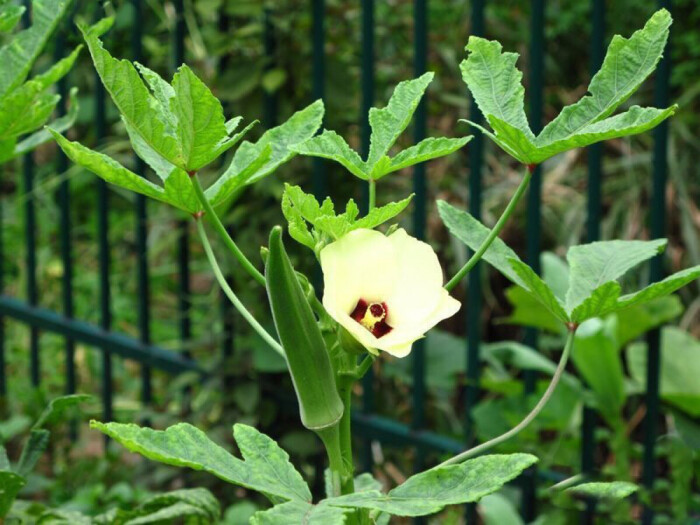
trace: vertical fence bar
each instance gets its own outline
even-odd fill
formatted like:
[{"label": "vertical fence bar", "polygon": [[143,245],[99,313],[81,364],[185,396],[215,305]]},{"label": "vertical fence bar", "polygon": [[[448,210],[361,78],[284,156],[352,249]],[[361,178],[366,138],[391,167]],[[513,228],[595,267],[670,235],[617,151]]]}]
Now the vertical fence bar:
[{"label": "vertical fence bar", "polygon": [[[529,82],[530,104],[529,119],[533,133],[538,134],[542,127],[544,52],[544,22],[545,0],[531,0],[531,33],[529,75]],[[537,167],[534,171],[528,194],[527,223],[527,244],[526,253],[528,263],[536,273],[540,273],[541,221],[541,167]],[[529,522],[535,518],[536,493],[536,478],[534,468],[527,471],[522,478],[523,490],[522,507],[521,511],[524,519]],[[534,392],[536,380],[536,374],[531,371],[525,371],[524,378],[526,395]],[[533,329],[527,329],[524,343],[534,348],[537,348],[538,338],[537,331]]]},{"label": "vertical fence bar", "polygon": [[[425,349],[424,340],[420,339],[414,343],[412,352],[413,396],[413,411],[412,428],[417,429],[424,427],[425,423]],[[414,78],[426,73],[427,65],[427,56],[428,24],[427,0],[414,0]],[[425,163],[415,165],[413,172],[413,188],[415,195],[414,202],[413,227],[415,238],[424,239],[426,235],[426,210],[427,192],[425,170]],[[418,143],[426,137],[427,123],[427,93],[421,101],[416,110],[414,124],[414,142]],[[423,468],[425,451],[423,447],[417,447],[414,468],[417,472]]]},{"label": "vertical fence bar", "polygon": [[[367,158],[369,152],[371,129],[369,124],[368,113],[374,102],[374,83],[375,67],[374,44],[374,0],[362,0],[362,22],[361,91],[362,95],[360,112],[361,152],[362,158]],[[374,411],[374,374],[371,367],[363,379],[363,392],[362,405],[363,411],[369,414]],[[372,466],[371,439],[364,439],[362,461],[364,471],[370,471]],[[364,185],[362,202],[364,212],[368,209],[369,196],[368,185]]]},{"label": "vertical fence bar", "polygon": [[[109,219],[109,190],[105,181],[99,177],[95,181],[97,189],[97,219],[99,294],[100,327],[107,332],[111,327],[110,288],[109,264],[110,260],[108,237]],[[102,348],[102,392],[103,416],[106,421],[112,421],[113,415],[112,355],[110,351]],[[97,147],[101,146],[106,134],[106,92],[96,71],[94,75],[95,83],[95,131]],[[98,3],[95,12],[95,19],[99,19],[103,13]],[[106,435],[105,443],[109,442]]]},{"label": "vertical fence bar", "polygon": [[[312,98],[315,100],[324,97],[325,91],[325,23],[325,0],[311,0],[312,16]],[[322,199],[327,195],[326,176],[326,167],[322,160],[318,158],[314,158],[312,162],[312,180],[313,192],[318,199]]]},{"label": "vertical fence bar", "polygon": [[[656,475],[655,466],[655,447],[658,430],[658,421],[660,409],[659,392],[659,383],[661,362],[660,357],[660,329],[653,329],[647,336],[647,387],[645,399],[647,409],[645,419],[642,483],[651,492]],[[654,130],[653,164],[650,227],[651,238],[665,237],[666,204],[665,200],[668,159],[668,137],[669,133],[668,122],[666,120]],[[658,107],[667,107],[669,103],[671,64],[671,39],[657,70],[655,80],[654,105]],[[652,259],[650,265],[650,282],[661,280],[664,274],[663,257],[659,255]],[[648,505],[643,508],[642,525],[650,525],[654,520],[654,513],[652,507]],[[672,11],[672,0],[659,0],[658,6]]]},{"label": "vertical fence bar", "polygon": [[[600,240],[602,208],[601,195],[603,146],[601,142],[588,147],[588,186],[587,209],[587,223],[586,234],[588,243]],[[591,0],[592,16],[590,59],[591,76],[595,75],[602,65],[605,51],[605,0]],[[584,404],[581,439],[581,474],[590,475],[594,469],[596,411]],[[581,525],[593,525],[595,517],[595,499],[587,498],[580,519]]]},{"label": "vertical fence bar", "polygon": [[[22,159],[22,176],[25,199],[24,215],[25,223],[26,267],[27,272],[26,287],[26,292],[28,303],[33,306],[37,304],[38,298],[36,278],[36,217],[33,192],[34,188],[34,159],[32,153],[27,153]],[[30,378],[33,386],[38,387],[40,382],[39,331],[34,327],[30,327]],[[32,9],[31,0],[24,0],[25,11],[22,17],[23,28],[27,28],[31,26]]]},{"label": "vertical fence bar", "polygon": [[[179,291],[178,306],[180,339],[186,346],[184,353],[185,357],[191,357],[191,352],[188,345],[192,335],[191,324],[191,308],[189,236],[189,221],[182,220],[178,222],[178,261]],[[176,14],[173,39],[173,70],[177,69],[185,60],[185,31],[184,4],[183,0],[174,0],[175,16]]]},{"label": "vertical fence bar", "polygon": [[[468,275],[466,315],[466,367],[465,410],[465,442],[468,447],[473,446],[475,439],[475,435],[472,417],[472,409],[476,405],[480,390],[479,386],[481,370],[480,363],[481,322],[482,304],[482,292],[481,287],[482,265],[478,262]],[[476,133],[469,146],[469,211],[477,219],[481,221],[483,150],[484,137],[482,133]],[[471,13],[471,35],[478,36],[484,36],[484,0],[472,0]],[[470,118],[473,122],[480,123],[483,118],[472,96],[470,94]],[[477,522],[476,504],[467,504],[466,509],[466,522],[470,524]]]},{"label": "vertical fence bar", "polygon": [[[0,416],[5,416],[5,404],[7,392],[6,359],[5,352],[5,321],[4,317],[0,315]],[[3,179],[5,172],[1,163],[0,166],[0,297],[4,292],[4,273],[5,267],[4,263],[5,259],[4,250],[4,229],[3,222],[4,217],[3,196],[2,188],[3,184]]]},{"label": "vertical fence bar", "polygon": [[[144,195],[136,194],[134,206],[134,211],[136,220],[135,231],[136,240],[137,300],[137,307],[139,340],[145,344],[150,344],[150,309],[149,305],[150,293],[148,264],[147,229],[147,201]],[[141,0],[131,0],[132,9],[131,46],[131,52],[134,61],[142,62],[143,11]],[[141,364],[141,400],[144,405],[149,405],[152,400],[152,385],[151,368],[145,364]],[[134,155],[134,169],[139,176],[145,177],[145,163],[138,155]]]},{"label": "vertical fence bar", "polygon": [[[264,50],[266,58],[266,71],[273,69],[276,64],[276,49],[277,45],[275,32],[275,28],[272,18],[272,9],[265,7],[263,24],[264,28]],[[264,99],[263,118],[263,123],[267,130],[275,126],[277,122],[278,104],[278,99],[277,92],[272,93],[265,91]]]},{"label": "vertical fence bar", "polygon": [[[62,291],[63,313],[67,318],[72,318],[74,314],[72,277],[73,279],[73,267],[71,249],[70,185],[69,180],[65,175],[68,168],[68,160],[64,153],[59,149],[56,160],[56,171],[64,176],[58,189],[56,197],[59,208],[60,251],[63,270],[62,281]],[[75,341],[69,338],[65,338],[66,375],[65,394],[73,394],[76,390],[75,357]],[[64,76],[57,84],[58,93],[61,98],[57,107],[57,112],[60,117],[66,114],[66,102],[68,94],[67,80]],[[56,62],[63,57],[65,48],[65,29],[61,28],[55,38],[54,58]],[[62,25],[67,28],[67,23]]]}]

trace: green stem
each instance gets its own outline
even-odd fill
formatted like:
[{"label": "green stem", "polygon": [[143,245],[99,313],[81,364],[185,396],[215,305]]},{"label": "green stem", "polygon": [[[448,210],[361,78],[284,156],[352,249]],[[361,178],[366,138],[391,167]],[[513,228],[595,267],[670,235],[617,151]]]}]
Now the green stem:
[{"label": "green stem", "polygon": [[439,464],[436,468],[458,463],[475,456],[507,440],[517,434],[530,424],[541,411],[549,400],[562,376],[569,356],[573,346],[575,330],[571,330],[568,335],[564,349],[557,367],[551,381],[542,397],[530,413],[516,426],[510,430],[499,436],[477,446],[463,452]]},{"label": "green stem", "polygon": [[278,353],[284,357],[285,355],[284,351],[280,344],[264,329],[250,312],[246,308],[230,287],[223,274],[219,266],[205,231],[204,226],[201,220],[196,220],[197,229],[207,257],[217,280],[220,286],[231,302],[238,311],[260,336],[266,342]]},{"label": "green stem", "polygon": [[352,402],[352,389],[353,381],[341,379],[339,386],[339,393],[344,406],[344,412],[339,424],[339,441],[341,453],[343,460],[346,477],[342,486],[342,494],[349,494],[354,492],[354,466],[352,446],[351,420]]},{"label": "green stem", "polygon": [[369,179],[368,184],[369,182],[369,196],[368,211],[374,210],[376,203],[376,181],[373,179]]},{"label": "green stem", "polygon": [[357,367],[354,374],[358,380],[362,378],[366,373],[372,365],[374,361],[374,356],[368,353],[363,359]]},{"label": "green stem", "polygon": [[447,291],[451,291],[461,280],[476,264],[499,234],[510,216],[513,212],[518,202],[524,193],[532,177],[532,172],[529,168],[516,191],[492,230],[476,252],[471,257],[457,273],[444,287]]},{"label": "green stem", "polygon": [[[339,425],[333,425],[333,426],[318,430],[317,433],[324,444],[329,461],[333,490],[330,496],[335,497],[349,492],[343,491],[347,483],[347,475],[343,455],[341,448],[341,441]],[[350,479],[352,483],[352,475]]]},{"label": "green stem", "polygon": [[255,281],[264,287],[266,284],[265,277],[253,265],[236,244],[229,234],[213,208],[206,197],[198,177],[195,172],[191,177],[195,192],[207,216],[223,241],[239,262]]}]

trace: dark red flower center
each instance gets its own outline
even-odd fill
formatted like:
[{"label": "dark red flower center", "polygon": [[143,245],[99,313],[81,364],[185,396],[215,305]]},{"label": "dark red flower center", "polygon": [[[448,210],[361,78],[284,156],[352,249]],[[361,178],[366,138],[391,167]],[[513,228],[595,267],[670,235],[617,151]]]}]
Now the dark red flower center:
[{"label": "dark red flower center", "polygon": [[369,303],[361,298],[350,315],[353,319],[364,327],[376,337],[379,338],[385,335],[391,331],[392,327],[387,324],[386,319],[388,312],[388,308],[385,302],[375,302]]}]

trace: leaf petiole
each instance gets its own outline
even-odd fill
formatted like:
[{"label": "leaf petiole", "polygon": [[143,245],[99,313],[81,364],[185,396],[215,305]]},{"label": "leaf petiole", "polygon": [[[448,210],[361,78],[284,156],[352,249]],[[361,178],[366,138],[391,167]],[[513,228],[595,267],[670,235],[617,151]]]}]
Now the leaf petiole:
[{"label": "leaf petiole", "polygon": [[204,226],[201,220],[197,218],[196,223],[198,232],[207,257],[218,283],[233,305],[251,326],[270,347],[283,357],[285,357],[285,352],[281,346],[264,328],[246,308],[230,287],[223,274],[219,266],[205,231]]},{"label": "leaf petiole", "polygon": [[250,261],[243,253],[229,234],[205,195],[197,174],[195,173],[190,176],[196,194],[212,224],[223,241],[239,262],[255,281],[260,285],[265,286],[265,277],[253,265]]},{"label": "leaf petiole", "polygon": [[444,287],[447,291],[451,291],[461,280],[476,264],[488,249],[491,244],[497,237],[511,215],[520,199],[524,193],[532,177],[534,169],[529,165],[526,173],[516,191],[492,230],[479,248],[470,258],[465,264]]},{"label": "leaf petiole", "polygon": [[560,360],[554,373],[551,381],[542,397],[528,415],[517,425],[505,433],[490,440],[465,451],[439,464],[436,468],[463,462],[468,459],[478,455],[491,448],[509,439],[518,433],[530,424],[542,410],[549,400],[562,376],[574,343],[575,327],[571,327]]}]

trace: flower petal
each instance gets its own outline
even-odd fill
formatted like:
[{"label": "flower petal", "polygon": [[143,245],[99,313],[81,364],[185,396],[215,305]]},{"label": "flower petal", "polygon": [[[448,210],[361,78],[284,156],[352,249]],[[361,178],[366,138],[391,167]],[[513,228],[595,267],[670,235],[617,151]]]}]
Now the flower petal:
[{"label": "flower petal", "polygon": [[347,314],[351,313],[360,298],[368,302],[381,301],[388,297],[393,289],[397,271],[397,254],[392,243],[381,232],[367,229],[359,229],[350,232],[337,241],[326,246],[320,253],[321,264],[324,276],[324,292],[323,303],[326,308]]},{"label": "flower petal", "polygon": [[395,355],[396,348],[411,344],[421,337],[438,323],[454,315],[461,307],[461,303],[449,295],[447,291],[440,287],[440,297],[437,307],[427,315],[414,323],[395,325],[393,331],[378,340],[376,348],[386,351]]},{"label": "flower petal", "polygon": [[399,229],[388,238],[401,259],[391,295],[385,298],[388,308],[388,325],[395,326],[418,323],[435,310],[441,300],[443,279],[442,270],[437,256],[430,245],[408,235],[403,229]]}]

